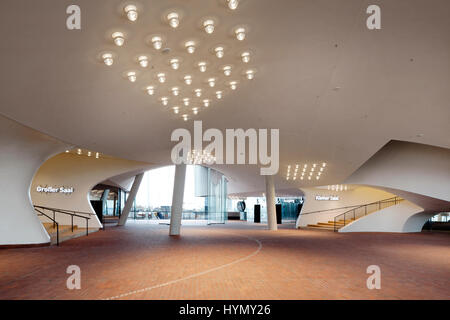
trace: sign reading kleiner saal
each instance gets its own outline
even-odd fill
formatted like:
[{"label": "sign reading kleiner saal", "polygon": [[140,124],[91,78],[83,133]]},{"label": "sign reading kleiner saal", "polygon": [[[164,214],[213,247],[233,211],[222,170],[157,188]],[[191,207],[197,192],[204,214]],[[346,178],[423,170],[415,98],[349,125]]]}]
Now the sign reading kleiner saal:
[{"label": "sign reading kleiner saal", "polygon": [[320,201],[339,201],[339,196],[332,196],[334,195],[328,196],[316,195],[315,200]]}]

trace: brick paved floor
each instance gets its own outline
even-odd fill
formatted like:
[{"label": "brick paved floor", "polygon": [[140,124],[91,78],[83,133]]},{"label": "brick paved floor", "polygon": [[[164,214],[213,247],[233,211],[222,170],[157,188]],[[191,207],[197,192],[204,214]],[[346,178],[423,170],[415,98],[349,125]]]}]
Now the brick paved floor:
[{"label": "brick paved floor", "polygon": [[[123,299],[450,299],[450,234],[440,233],[400,234],[340,234],[324,231],[295,230],[290,226],[284,226],[277,232],[265,231],[263,226],[230,221],[227,225],[201,226],[183,226],[181,237],[175,238],[168,237],[168,225],[131,224],[125,227],[115,227],[63,243],[60,247],[0,250],[0,299],[104,299],[113,297]],[[67,290],[66,285],[66,267],[73,264],[81,267],[82,290]],[[380,266],[382,275],[381,290],[368,290],[366,286],[366,267],[373,264]]]}]

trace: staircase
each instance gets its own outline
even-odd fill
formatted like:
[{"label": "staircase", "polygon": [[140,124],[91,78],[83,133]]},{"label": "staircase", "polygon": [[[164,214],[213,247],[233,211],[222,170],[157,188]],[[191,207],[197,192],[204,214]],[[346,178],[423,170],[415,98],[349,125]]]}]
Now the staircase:
[{"label": "staircase", "polygon": [[306,228],[313,229],[333,231],[337,231],[346,225],[356,220],[369,214],[383,209],[397,204],[404,200],[398,197],[396,197],[358,206],[347,211],[337,216],[332,220],[325,222],[319,222],[316,224],[308,224]]},{"label": "staircase", "polygon": [[[88,236],[90,233],[98,231],[98,228],[89,228],[89,221],[94,214],[76,211],[38,206],[35,205],[34,208],[38,216],[42,217],[47,220],[52,222],[41,222],[45,228],[51,239],[51,244],[59,245],[59,243],[85,235]],[[70,216],[71,221],[71,225],[61,225],[57,220],[58,215]],[[74,218],[83,219],[86,224],[86,228],[81,228],[76,224],[74,222]]]}]

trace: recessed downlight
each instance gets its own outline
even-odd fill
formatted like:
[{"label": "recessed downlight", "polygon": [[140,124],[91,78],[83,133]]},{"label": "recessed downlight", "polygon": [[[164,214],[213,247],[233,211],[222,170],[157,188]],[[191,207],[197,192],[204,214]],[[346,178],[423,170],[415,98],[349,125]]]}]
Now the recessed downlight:
[{"label": "recessed downlight", "polygon": [[195,52],[196,46],[195,48],[196,43],[193,41],[189,41],[185,42],[185,47],[188,53],[192,54]]},{"label": "recessed downlight", "polygon": [[172,12],[167,15],[167,20],[172,28],[177,28],[179,25],[180,21],[179,14],[175,12]]},{"label": "recessed downlight", "polygon": [[157,76],[158,80],[160,83],[164,83],[166,81],[166,77],[165,73],[158,73]]},{"label": "recessed downlight", "polygon": [[215,29],[215,25],[214,20],[210,19],[206,19],[203,23],[203,27],[205,31],[207,34],[211,34],[213,33]]},{"label": "recessed downlight", "polygon": [[255,70],[250,69],[246,71],[245,70],[245,75],[248,80],[250,80],[254,79],[255,74]]},{"label": "recessed downlight", "polygon": [[172,86],[171,91],[174,96],[178,96],[180,92],[180,91],[179,87],[173,87]]},{"label": "recessed downlight", "polygon": [[223,95],[223,92],[221,91],[216,91],[215,95],[216,93],[216,96],[217,99],[222,99]]},{"label": "recessed downlight", "polygon": [[162,48],[163,44],[163,40],[161,36],[154,36],[151,38],[151,42],[154,48],[154,49],[159,50]]},{"label": "recessed downlight", "polygon": [[246,51],[241,54],[241,58],[244,63],[249,63],[250,61],[250,56],[251,56],[250,52]]},{"label": "recessed downlight", "polygon": [[194,92],[196,97],[201,97],[202,93],[202,89],[198,88],[199,89],[195,89]]},{"label": "recessed downlight", "polygon": [[180,65],[180,59],[178,58],[171,58],[169,62],[173,70],[178,70]]},{"label": "recessed downlight", "polygon": [[161,97],[161,99],[160,99],[163,105],[166,106],[168,105],[169,99],[168,97],[164,96],[165,97]]},{"label": "recessed downlight", "polygon": [[145,55],[140,55],[142,56],[139,56],[137,60],[141,67],[145,68],[148,67],[149,61],[149,57]]},{"label": "recessed downlight", "polygon": [[214,87],[216,83],[216,78],[209,78],[208,81],[207,81],[210,87]]},{"label": "recessed downlight", "polygon": [[237,88],[237,83],[238,85],[237,81],[230,81],[229,84],[231,90],[236,90]]},{"label": "recessed downlight", "polygon": [[224,57],[224,48],[222,46],[218,46],[214,48],[214,50],[216,57],[220,59]]},{"label": "recessed downlight", "polygon": [[155,89],[155,87],[153,86],[148,86],[147,85],[146,90],[149,96],[150,94],[150,96],[154,95]]},{"label": "recessed downlight", "polygon": [[207,67],[207,63],[203,61],[202,61],[198,63],[198,65],[200,72],[206,72]]},{"label": "recessed downlight", "polygon": [[210,105],[210,100],[208,99],[204,99],[203,102],[204,107],[209,107]]},{"label": "recessed downlight", "polygon": [[127,77],[129,81],[133,83],[136,82],[137,78],[137,75],[135,71],[130,71],[128,72],[127,73]]},{"label": "recessed downlight", "polygon": [[235,29],[234,32],[237,40],[241,41],[245,40],[246,36],[246,29],[243,27],[239,27]]},{"label": "recessed downlight", "polygon": [[128,20],[132,22],[134,22],[136,21],[138,17],[138,13],[137,8],[135,5],[131,4],[124,7],[124,11],[126,15]]},{"label": "recessed downlight", "polygon": [[114,44],[119,47],[123,46],[123,45],[125,41],[125,37],[123,32],[121,32],[117,31],[117,32],[112,33],[111,37],[112,37]]},{"label": "recessed downlight", "polygon": [[239,4],[239,0],[227,0],[228,8],[231,10],[235,10],[237,9]]},{"label": "recessed downlight", "polygon": [[222,68],[222,69],[225,76],[230,76],[232,71],[232,66],[228,65],[227,65]]},{"label": "recessed downlight", "polygon": [[184,78],[183,78],[186,85],[191,85],[192,83],[192,76],[190,75],[185,75]]},{"label": "recessed downlight", "polygon": [[110,66],[113,65],[114,62],[113,55],[112,53],[106,53],[102,54],[102,59],[104,63],[106,66]]}]

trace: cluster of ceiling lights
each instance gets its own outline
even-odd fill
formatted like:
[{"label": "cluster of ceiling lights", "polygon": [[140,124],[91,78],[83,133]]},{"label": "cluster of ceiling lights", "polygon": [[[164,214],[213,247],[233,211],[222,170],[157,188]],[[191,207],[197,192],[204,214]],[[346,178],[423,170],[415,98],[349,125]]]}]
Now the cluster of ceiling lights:
[{"label": "cluster of ceiling lights", "polygon": [[[196,115],[204,108],[208,108],[215,99],[220,100],[228,89],[232,91],[237,90],[239,83],[239,72],[235,71],[238,67],[232,63],[225,63],[217,70],[209,70],[211,65],[206,58],[191,61],[175,56],[168,59],[166,66],[153,66],[158,70],[154,76],[154,83],[147,83],[144,90],[149,96],[159,95],[158,99],[164,106],[168,106],[175,114],[179,114],[186,122],[191,114]],[[183,73],[176,79],[180,79],[180,84],[167,89],[158,90],[158,84],[164,84],[167,80],[169,75],[163,71],[167,66],[176,71],[180,70],[183,64],[193,66],[201,73],[212,72],[219,72],[219,76],[207,76],[203,80],[190,74]],[[175,9],[166,13],[163,18],[169,27],[176,29],[182,25],[183,16]],[[162,51],[167,39],[163,34],[149,36],[148,44],[158,51]],[[138,5],[128,4],[123,9],[124,16],[131,22],[137,22],[139,15]],[[203,18],[200,25],[205,33],[211,35],[216,31],[217,23],[214,18]],[[112,42],[118,47],[126,46],[127,36],[123,31],[113,31],[111,35]],[[226,57],[231,55],[227,53],[227,47],[223,45],[214,45],[210,51],[216,59],[222,60]],[[232,33],[235,39],[240,42],[246,40],[248,31],[247,27],[239,25],[233,28]],[[135,57],[135,63],[143,69],[148,68],[151,60],[150,55],[143,54]],[[105,66],[112,66],[117,58],[116,54],[112,52],[103,52],[100,56]],[[199,45],[195,40],[187,39],[184,43],[184,47],[189,56],[194,55]],[[129,70],[124,73],[124,77],[132,83],[137,82],[142,72],[135,70]],[[245,50],[239,53],[239,59],[244,66],[250,63],[252,56],[251,51]],[[241,75],[245,79],[250,80],[254,79],[256,72],[255,68],[245,68]],[[236,10],[239,5],[239,0],[224,0],[230,10]],[[207,88],[202,88],[200,84],[205,84]],[[190,88],[195,80],[196,85]]]},{"label": "cluster of ceiling lights", "polygon": [[295,169],[294,169],[292,174],[291,172],[291,165],[288,165],[287,170],[286,176],[286,180],[297,180],[298,177],[300,181],[301,180],[319,180],[324,173],[327,164],[323,163],[320,165],[316,163],[310,164],[312,165],[304,164],[305,165],[301,166],[298,164],[295,165]]},{"label": "cluster of ceiling lights", "polygon": [[85,155],[89,157],[96,157],[94,158],[98,159],[100,158],[100,154],[99,152],[85,151],[83,154],[83,150],[79,148],[78,148],[71,151],[71,150],[66,150],[65,153],[70,153],[74,153],[78,155]]},{"label": "cluster of ceiling lights", "polygon": [[207,164],[212,164],[216,162],[216,157],[215,157],[210,153],[203,150],[191,150],[188,154],[187,159],[188,164],[194,165]]},{"label": "cluster of ceiling lights", "polygon": [[348,188],[347,185],[328,185],[327,188],[328,190],[335,191],[347,191]]}]

